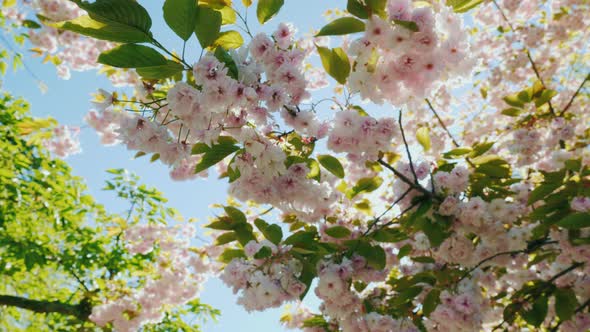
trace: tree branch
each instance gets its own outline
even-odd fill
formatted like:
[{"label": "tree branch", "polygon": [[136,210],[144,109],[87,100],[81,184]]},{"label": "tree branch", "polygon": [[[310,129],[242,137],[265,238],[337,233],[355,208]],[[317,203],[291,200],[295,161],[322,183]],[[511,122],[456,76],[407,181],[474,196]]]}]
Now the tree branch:
[{"label": "tree branch", "polygon": [[402,119],[402,112],[400,109],[399,114],[398,121],[402,137],[405,147],[406,151],[409,161],[410,168],[414,178],[414,182],[418,185],[418,180],[417,175],[415,171],[410,151],[408,143],[406,139],[405,133],[403,128]]},{"label": "tree branch", "polygon": [[442,128],[443,128],[448,135],[452,141],[455,147],[460,147],[460,145],[446,126],[441,118],[434,108],[429,100],[430,99],[425,99],[426,103],[428,104],[429,108],[433,114],[434,114]]},{"label": "tree branch", "polygon": [[574,100],[581,91],[584,86],[586,82],[590,80],[590,72],[585,78],[576,91],[572,96],[568,103],[560,113],[559,115],[561,116],[570,108],[574,101]]},{"label": "tree branch", "polygon": [[91,311],[91,304],[86,300],[84,300],[78,304],[74,305],[56,301],[47,301],[33,300],[16,296],[4,295],[0,295],[0,306],[10,306],[28,310],[39,313],[57,313],[69,316],[73,316],[83,321],[87,321]]},{"label": "tree branch", "polygon": [[427,197],[430,198],[435,198],[439,200],[441,199],[437,196],[433,195],[430,191],[420,185],[421,184],[415,183],[410,179],[393,167],[383,160],[382,159],[378,159],[378,163],[385,167],[389,170],[393,172],[399,179],[407,184],[412,188],[419,191]]}]

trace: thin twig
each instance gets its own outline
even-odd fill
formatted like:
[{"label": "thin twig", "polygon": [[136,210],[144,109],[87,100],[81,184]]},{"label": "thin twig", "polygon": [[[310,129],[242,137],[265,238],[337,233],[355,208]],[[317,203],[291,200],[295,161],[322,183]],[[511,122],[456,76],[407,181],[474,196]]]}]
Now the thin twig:
[{"label": "thin twig", "polygon": [[398,120],[399,125],[402,137],[406,151],[409,161],[410,168],[414,178],[414,182],[418,185],[418,178],[416,173],[414,167],[408,143],[406,139],[405,133],[403,128],[402,119],[402,112],[400,109]]},{"label": "thin twig", "polygon": [[395,201],[379,216],[372,221],[368,228],[363,234],[363,236],[366,236],[372,229],[381,219],[386,214],[397,204],[407,196],[411,190],[411,188],[407,190]]},{"label": "thin twig", "polygon": [[171,56],[171,57],[185,65],[187,67],[184,69],[188,70],[192,69],[192,66],[188,64],[185,60],[180,58],[166,49],[165,47],[156,40],[152,38],[151,43],[152,41],[152,44],[163,51],[167,54]]},{"label": "thin twig", "polygon": [[429,99],[425,99],[425,100],[429,107],[432,113],[434,114],[442,128],[444,129],[452,141],[455,146],[456,147],[460,147],[460,145],[446,126],[441,118],[430,102]]},{"label": "thin twig", "polygon": [[585,78],[578,88],[575,92],[570,99],[568,103],[560,113],[559,116],[563,116],[564,113],[570,108],[574,101],[574,100],[581,91],[583,88],[586,82],[588,82],[590,79],[590,72]]},{"label": "thin twig", "polygon": [[381,226],[380,229],[382,229],[391,225],[395,222],[394,221],[400,218],[406,213],[411,210],[422,202],[423,201],[419,200],[413,203],[407,208],[402,211],[398,216],[389,222]]},{"label": "thin twig", "polygon": [[[254,38],[249,28],[247,21],[247,16],[244,18],[238,11],[234,9],[235,12],[242,22],[244,23],[245,29],[241,29],[245,32],[252,38]],[[246,14],[247,15],[247,11]]]}]

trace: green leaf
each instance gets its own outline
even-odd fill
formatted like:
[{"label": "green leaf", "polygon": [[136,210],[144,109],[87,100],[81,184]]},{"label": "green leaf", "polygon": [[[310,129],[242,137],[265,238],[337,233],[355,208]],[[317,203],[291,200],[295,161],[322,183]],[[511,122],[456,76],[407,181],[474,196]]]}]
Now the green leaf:
[{"label": "green leaf", "polygon": [[259,249],[259,250],[254,256],[255,259],[262,259],[270,257],[272,254],[272,249],[267,246],[263,246],[263,247]]},{"label": "green leaf", "polygon": [[407,244],[405,245],[399,249],[399,251],[397,255],[398,259],[400,259],[410,254],[412,250],[413,249],[411,244]]},{"label": "green leaf", "polygon": [[370,192],[374,191],[380,187],[384,180],[380,177],[377,176],[369,178],[361,178],[353,188],[346,195],[351,199],[357,195],[364,192]]},{"label": "green leaf", "polygon": [[254,221],[256,226],[261,232],[265,237],[266,239],[275,244],[278,245],[282,239],[283,235],[282,230],[279,225],[274,224],[270,225],[265,221],[259,218]]},{"label": "green leaf", "polygon": [[364,19],[368,19],[369,17],[369,13],[365,5],[358,0],[348,0],[347,7],[347,11],[353,15],[359,18]]},{"label": "green leaf", "polygon": [[205,153],[211,150],[211,149],[207,144],[203,143],[196,143],[192,148],[192,149],[191,153],[194,155],[201,154]]},{"label": "green leaf", "polygon": [[334,157],[330,155],[319,155],[317,159],[318,159],[319,163],[327,170],[329,171],[337,177],[341,179],[344,178],[345,175],[343,167],[337,158]]},{"label": "green leaf", "polygon": [[459,158],[463,156],[472,152],[472,149],[468,147],[460,147],[449,151],[443,154],[444,159],[454,159]]},{"label": "green leaf", "polygon": [[258,218],[254,221],[255,226],[262,232],[265,229],[270,226],[265,220]]},{"label": "green leaf", "polygon": [[414,32],[418,32],[419,30],[418,26],[415,22],[411,21],[407,21],[394,19],[395,20],[393,20],[395,24],[400,26],[404,28]]},{"label": "green leaf", "polygon": [[365,26],[364,22],[352,17],[341,17],[331,22],[323,27],[316,35],[316,37],[320,36],[339,35],[344,35],[354,33],[361,32],[365,30]]},{"label": "green leaf", "polygon": [[234,231],[238,241],[242,246],[248,245],[247,244],[252,241],[256,241],[256,238],[253,232],[253,229],[251,225],[246,223],[239,223],[235,226]]},{"label": "green leaf", "polygon": [[334,238],[345,238],[350,236],[351,235],[351,231],[347,228],[343,226],[332,226],[334,227],[327,228],[325,231],[326,234]]},{"label": "green leaf", "polygon": [[307,178],[312,179],[314,179],[319,182],[321,178],[320,167],[319,163],[314,159],[310,158],[306,160],[307,165],[310,170],[308,174],[307,173]]},{"label": "green leaf", "polygon": [[425,151],[429,151],[431,147],[430,133],[428,127],[421,127],[417,130],[416,134],[416,138]]},{"label": "green leaf", "polygon": [[47,25],[59,29],[71,31],[79,34],[97,39],[123,43],[136,43],[149,42],[151,39],[147,33],[134,27],[114,22],[110,22],[107,24],[96,20],[87,15],[83,15],[72,20],[59,22],[43,22]]},{"label": "green leaf", "polygon": [[511,173],[510,165],[506,161],[500,157],[496,155],[485,155],[487,156],[482,156],[472,159],[473,164],[477,165],[476,170],[478,172],[487,175],[491,177],[500,178],[506,178],[510,177]]},{"label": "green leaf", "polygon": [[283,235],[282,230],[280,226],[275,224],[273,224],[268,226],[268,227],[261,231],[265,237],[265,238],[276,245],[278,245],[282,239]]},{"label": "green leaf", "polygon": [[247,257],[242,249],[229,249],[229,248],[224,250],[224,251],[220,256],[219,260],[224,263],[228,263],[237,258],[247,258]]},{"label": "green leaf", "polygon": [[195,174],[205,170],[221,161],[226,157],[239,150],[241,148],[234,144],[234,140],[230,138],[223,139],[220,136],[218,143],[212,145],[210,149],[205,152],[200,162],[196,165],[195,170]]},{"label": "green leaf", "polygon": [[556,90],[546,89],[542,91],[541,96],[535,99],[535,107],[539,107],[548,102],[555,96],[558,94]]},{"label": "green leaf", "polygon": [[412,286],[401,290],[397,296],[393,298],[393,303],[396,305],[400,305],[404,303],[412,301],[412,300],[422,292],[423,288],[422,286]]},{"label": "green leaf", "polygon": [[441,302],[440,299],[440,295],[441,291],[439,289],[435,288],[434,288],[427,294],[423,302],[422,309],[423,314],[427,317],[432,313]]},{"label": "green leaf", "polygon": [[435,262],[435,261],[432,257],[426,256],[420,256],[418,257],[411,257],[412,261],[425,264],[434,264]]},{"label": "green leaf", "polygon": [[232,6],[232,0],[198,0],[199,4],[205,6],[218,10],[228,6]]},{"label": "green leaf", "polygon": [[183,65],[174,61],[168,60],[165,65],[152,66],[136,68],[137,73],[144,79],[162,79],[174,76],[182,72],[184,69]]},{"label": "green leaf", "polygon": [[399,229],[395,228],[385,228],[375,231],[372,235],[373,240],[379,242],[392,243],[396,243],[407,239],[407,235]]},{"label": "green leaf", "polygon": [[31,29],[40,29],[42,26],[38,23],[34,21],[26,19],[28,20],[22,20],[22,26]]},{"label": "green leaf", "polygon": [[190,38],[195,29],[198,13],[197,1],[193,0],[166,0],[163,6],[163,12],[164,18],[168,26],[182,39],[186,41]]},{"label": "green leaf", "polygon": [[548,311],[548,299],[546,295],[542,295],[537,297],[532,305],[531,309],[527,311],[521,312],[521,316],[525,319],[526,322],[532,325],[537,327],[541,325],[545,319]]},{"label": "green leaf", "polygon": [[238,78],[238,68],[235,62],[228,52],[223,48],[221,47],[217,47],[215,51],[214,56],[228,68],[228,75],[233,78],[237,80]]},{"label": "green leaf", "polygon": [[208,7],[202,6],[198,6],[198,11],[196,23],[194,31],[200,44],[202,48],[206,48],[212,45],[214,41],[218,38],[220,31],[222,20],[221,13]]},{"label": "green leaf", "polygon": [[590,213],[586,212],[580,212],[578,213],[573,213],[560,220],[557,224],[559,226],[568,229],[578,229],[583,228],[590,227]]},{"label": "green leaf", "polygon": [[119,68],[134,68],[158,66],[166,65],[167,61],[166,58],[154,49],[146,46],[135,44],[124,44],[112,49],[104,52],[100,54],[97,61],[99,63]]},{"label": "green leaf", "polygon": [[376,246],[372,246],[369,252],[365,252],[364,256],[367,260],[367,265],[377,270],[383,270],[386,265],[386,255],[384,250],[381,246],[377,245]]},{"label": "green leaf", "polygon": [[234,24],[235,23],[237,18],[235,10],[229,6],[225,6],[217,10],[221,13],[222,21],[222,25]]},{"label": "green leaf", "polygon": [[329,75],[334,78],[337,82],[341,84],[345,84],[351,70],[349,58],[341,48],[336,48],[331,50],[328,48],[317,46],[318,51],[324,68]]},{"label": "green leaf", "polygon": [[315,242],[315,238],[317,234],[315,231],[299,231],[286,238],[283,244],[287,245],[300,246],[298,247],[308,248],[311,243]]},{"label": "green leaf", "polygon": [[311,283],[316,276],[316,266],[317,260],[312,260],[311,262],[307,260],[299,260],[302,264],[302,270],[299,279],[306,287],[304,291],[300,296],[300,300],[304,300],[303,299],[309,291],[311,287]]},{"label": "green leaf", "polygon": [[463,13],[469,11],[469,10],[474,8],[483,2],[485,0],[447,0],[447,5],[452,6],[454,10],[454,12],[459,13]]},{"label": "green leaf", "polygon": [[502,114],[505,115],[512,117],[516,117],[520,115],[523,111],[523,110],[519,108],[511,107],[512,108],[508,108],[501,111]]},{"label": "green leaf", "polygon": [[215,245],[219,245],[218,246],[233,242],[237,240],[237,236],[236,236],[235,232],[227,232],[222,234],[216,238]]},{"label": "green leaf", "polygon": [[212,47],[221,47],[227,50],[232,49],[236,49],[240,47],[244,42],[244,41],[240,33],[234,30],[224,32],[220,33],[216,40],[213,42]]},{"label": "green leaf", "polygon": [[243,212],[236,208],[231,206],[226,206],[225,205],[224,210],[228,216],[229,217],[236,223],[247,223],[247,219],[245,214]]},{"label": "green leaf", "polygon": [[523,90],[517,94],[518,99],[524,103],[527,103],[531,101],[532,99],[532,95],[527,90]]},{"label": "green leaf", "polygon": [[470,155],[471,159],[482,155],[491,149],[495,143],[493,142],[484,142],[482,143],[478,143],[473,146],[473,150],[471,154]]},{"label": "green leaf", "polygon": [[284,4],[284,0],[259,0],[256,11],[258,20],[261,24],[264,24],[276,15]]},{"label": "green leaf", "polygon": [[147,32],[150,30],[152,22],[147,10],[134,0],[98,0],[91,3],[86,1],[74,0],[75,3],[81,8],[87,11],[93,19],[103,22],[115,22],[134,27],[142,31]]},{"label": "green leaf", "polygon": [[431,246],[436,247],[440,246],[451,234],[449,230],[450,226],[450,223],[447,223],[443,220],[437,220],[433,221],[427,218],[423,218],[419,220],[421,224],[420,230],[422,230],[427,236]]},{"label": "green leaf", "polygon": [[232,220],[227,218],[220,218],[219,220],[211,222],[211,223],[204,226],[204,227],[216,230],[232,230],[236,227],[236,223]]},{"label": "green leaf", "polygon": [[554,293],[555,301],[555,310],[557,315],[561,321],[566,321],[573,317],[574,314],[579,305],[575,292],[570,288],[557,288]]},{"label": "green leaf", "polygon": [[525,106],[524,102],[522,102],[518,96],[518,94],[515,94],[504,97],[503,100],[509,105],[517,108],[521,108]]},{"label": "green leaf", "polygon": [[561,181],[557,182],[545,182],[537,187],[531,192],[529,196],[528,203],[530,205],[538,201],[543,199],[547,196],[552,193],[557,189],[562,186],[562,185]]}]

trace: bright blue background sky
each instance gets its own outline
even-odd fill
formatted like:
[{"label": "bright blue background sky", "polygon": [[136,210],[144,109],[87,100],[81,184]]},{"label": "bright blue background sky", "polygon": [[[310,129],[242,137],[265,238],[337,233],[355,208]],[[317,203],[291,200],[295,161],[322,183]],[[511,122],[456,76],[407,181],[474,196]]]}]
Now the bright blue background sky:
[{"label": "bright blue background sky", "polygon": [[[186,217],[196,217],[202,223],[213,214],[209,207],[212,203],[225,203],[227,183],[214,179],[185,182],[175,182],[169,179],[167,168],[158,163],[151,164],[147,158],[132,159],[135,152],[127,151],[123,146],[105,147],[100,145],[97,134],[91,129],[86,127],[79,135],[84,153],[67,158],[75,173],[86,180],[91,194],[113,211],[125,211],[128,207],[126,203],[115,199],[112,194],[101,190],[107,177],[105,170],[111,168],[125,168],[139,175],[144,183],[159,188],[169,200],[169,205],[178,209]],[[25,62],[31,69],[49,88],[46,94],[42,94],[33,78],[24,70],[7,73],[2,88],[17,96],[22,96],[30,102],[33,115],[42,117],[51,116],[57,119],[60,123],[83,126],[83,116],[91,109],[90,96],[99,88],[114,91],[109,81],[95,72],[72,72],[72,79],[65,81],[57,78],[54,67],[48,64],[43,65],[38,58],[29,58],[30,52],[25,52]],[[260,313],[249,314],[239,306],[235,304],[236,298],[227,287],[215,278],[207,283],[201,297],[202,301],[222,310],[222,317],[218,323],[209,323],[202,326],[205,332],[250,331],[265,332],[284,331],[279,322],[283,309],[270,310]],[[279,15],[269,22],[261,29],[256,20],[254,7],[249,8],[249,24],[253,32],[265,31],[272,32],[280,22],[291,22],[299,29],[299,36],[321,27],[327,22],[321,15],[330,7],[345,7],[347,1],[287,0]],[[179,54],[182,47],[182,41],[168,29],[163,20],[161,12],[162,0],[145,0],[139,2],[149,10],[153,20],[153,32],[157,39],[169,49],[175,49]],[[189,42],[194,46],[187,48],[187,59],[197,59],[199,54],[195,36]],[[239,4],[241,0],[233,0]]]}]

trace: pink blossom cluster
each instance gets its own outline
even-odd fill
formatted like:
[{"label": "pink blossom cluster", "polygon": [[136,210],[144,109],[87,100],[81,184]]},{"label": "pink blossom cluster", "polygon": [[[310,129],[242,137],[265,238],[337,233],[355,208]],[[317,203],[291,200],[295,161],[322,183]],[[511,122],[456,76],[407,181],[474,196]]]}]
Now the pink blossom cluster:
[{"label": "pink blossom cluster", "polygon": [[334,127],[330,133],[327,144],[329,149],[335,152],[346,152],[351,155],[356,156],[366,160],[377,160],[379,151],[387,151],[391,149],[392,140],[397,134],[395,123],[392,118],[383,118],[378,120],[369,116],[364,116],[353,110],[344,110],[336,113],[334,120]]},{"label": "pink blossom cluster", "polygon": [[[569,236],[567,230],[555,231],[551,232],[551,237],[559,242],[560,254],[555,261],[561,266],[566,266],[575,262],[586,262],[590,261],[590,245],[585,244],[583,245],[575,245],[570,242]],[[582,237],[586,237],[590,236],[590,232],[585,228],[582,232]],[[583,269],[587,272],[590,271],[590,267],[587,266]]]},{"label": "pink blossom cluster", "polygon": [[366,322],[366,329],[359,331],[376,332],[387,332],[391,331],[408,332],[418,332],[419,330],[410,319],[395,319],[390,316],[382,315],[375,312],[370,312],[363,318]]},{"label": "pink blossom cluster", "polygon": [[266,125],[273,112],[286,109],[293,109],[293,116],[289,120],[311,136],[325,136],[327,125],[321,125],[313,114],[307,112],[299,114],[295,112],[295,106],[310,97],[306,89],[308,84],[303,73],[303,61],[307,54],[295,44],[294,31],[290,25],[281,24],[274,34],[274,41],[264,34],[257,35],[249,46],[231,54],[237,68],[237,72],[230,72],[230,68],[212,55],[203,56],[193,69],[195,79],[198,87],[194,87],[182,82],[177,83],[168,93],[167,98],[172,115],[181,120],[185,127],[191,130],[193,137],[208,144],[216,140],[223,129],[239,137],[240,129],[250,122],[262,126]]},{"label": "pink blossom cluster", "polygon": [[[333,183],[337,179],[329,173],[322,173],[322,182],[307,177],[311,169],[304,163],[295,163],[286,169],[284,163],[286,157],[283,151],[264,138],[259,137],[254,141],[246,141],[246,152],[238,156],[232,166],[240,170],[241,175],[238,179],[230,184],[229,191],[231,195],[241,200],[252,200],[260,204],[270,204],[279,208],[286,214],[292,213],[302,220],[309,222],[315,222],[333,211],[334,205],[343,194],[333,188]],[[261,157],[264,163],[259,162]]]},{"label": "pink blossom cluster", "polygon": [[360,280],[367,283],[386,280],[388,273],[388,268],[381,271],[368,267],[365,258],[355,255],[351,259],[343,258],[341,263],[327,261],[319,263],[318,272],[319,281],[314,293],[323,301],[320,308],[323,314],[337,322],[344,332],[363,331],[391,331],[390,329],[411,332],[418,331],[411,321],[398,320],[373,313],[366,314],[363,305],[363,297],[351,288],[352,280]]},{"label": "pink blossom cluster", "polygon": [[469,181],[470,172],[466,167],[462,166],[455,167],[449,172],[440,171],[434,174],[433,180],[436,192],[449,194],[450,195],[458,194],[464,192],[467,188]]},{"label": "pink blossom cluster", "polygon": [[318,274],[319,280],[314,293],[323,301],[320,308],[323,313],[332,318],[340,322],[349,319],[351,320],[361,314],[362,301],[358,294],[351,290],[351,281],[354,273],[354,269],[350,260],[344,258],[341,264],[329,262],[321,263],[318,269]]},{"label": "pink blossom cluster", "polygon": [[425,324],[429,331],[452,332],[469,332],[482,330],[482,325],[484,321],[484,314],[487,308],[481,293],[477,285],[472,283],[466,286],[466,283],[461,283],[459,294],[453,294],[446,290],[441,293],[440,298],[441,302],[431,314]]},{"label": "pink blossom cluster", "polygon": [[572,210],[579,212],[589,212],[590,210],[590,197],[589,197],[578,196],[573,198],[570,204]]},{"label": "pink blossom cluster", "polygon": [[144,279],[140,287],[135,288],[131,291],[124,289],[118,290],[114,284],[110,286],[113,297],[108,299],[102,304],[93,307],[90,319],[99,326],[104,327],[110,323],[115,331],[128,332],[138,331],[144,324],[157,323],[164,318],[166,310],[173,306],[183,305],[198,296],[202,284],[205,280],[205,274],[209,272],[208,264],[189,250],[190,239],[195,235],[195,230],[192,226],[186,225],[174,227],[167,227],[160,225],[137,225],[128,229],[125,234],[129,253],[145,255],[155,250],[156,257],[151,268],[154,272]]},{"label": "pink blossom cluster", "polygon": [[76,154],[81,152],[80,143],[78,137],[80,131],[80,127],[71,127],[63,125],[57,127],[52,130],[52,135],[51,139],[45,140],[44,139],[43,144],[49,151],[62,158],[64,158],[70,155]]},{"label": "pink blossom cluster", "polygon": [[[291,248],[287,247],[278,247],[265,239],[259,243],[253,240],[243,247],[248,259],[241,258],[233,259],[224,269],[220,277],[222,281],[233,289],[234,294],[240,292],[238,303],[248,311],[259,311],[280,306],[285,302],[298,300],[300,295],[305,291],[306,287],[299,279],[302,269],[301,262],[284,254]],[[271,257],[256,260],[255,256],[264,246],[272,251]]]},{"label": "pink blossom cluster", "polygon": [[504,145],[509,153],[506,159],[514,161],[515,166],[520,167],[532,166],[545,171],[555,171],[564,167],[564,161],[572,158],[575,153],[562,148],[560,144],[570,143],[575,137],[577,129],[574,122],[565,120],[563,117],[557,117],[552,120],[549,125],[549,130],[542,130],[539,128],[521,128],[511,132],[512,138],[504,140]]},{"label": "pink blossom cluster", "polygon": [[304,327],[304,322],[314,316],[310,309],[301,304],[294,310],[293,310],[281,318],[282,325],[288,329],[294,329],[300,330],[303,332],[323,332],[326,330],[322,327]]},{"label": "pink blossom cluster", "polygon": [[[62,31],[44,24],[38,29],[29,29],[27,34],[30,42],[37,50],[49,57],[55,57],[51,60],[57,67],[57,75],[64,79],[69,79],[71,75],[71,70],[78,71],[84,71],[98,69],[101,65],[96,62],[100,53],[114,47],[117,44],[87,37],[68,31]],[[3,15],[17,25],[21,25],[28,15],[27,9],[32,9],[33,13],[41,15],[50,21],[57,22],[73,19],[85,14],[74,2],[67,0],[23,0],[15,6],[2,9]],[[118,70],[108,76],[115,86],[126,86],[138,84],[138,75],[134,72]]]},{"label": "pink blossom cluster", "polygon": [[341,263],[329,262],[321,262],[318,267],[319,282],[315,290],[316,295],[323,301],[320,308],[323,314],[329,318],[329,322],[335,323],[345,332],[395,331],[414,332],[419,330],[409,319],[396,319],[373,312],[366,312],[362,301],[383,301],[382,292],[376,289],[365,294],[359,294],[350,287],[353,280],[358,280],[368,283],[386,280],[389,270],[378,271],[367,266],[366,260],[362,257],[354,255],[351,259],[343,258]]},{"label": "pink blossom cluster", "polygon": [[[586,2],[577,0],[553,1],[532,0],[524,1],[503,1],[489,2],[473,12],[478,33],[473,36],[472,47],[475,56],[481,60],[480,75],[474,76],[474,81],[482,80],[477,84],[485,93],[483,100],[480,91],[474,91],[461,99],[466,109],[484,109],[474,118],[466,112],[464,118],[472,124],[464,129],[466,141],[470,144],[483,135],[494,137],[500,133],[509,150],[506,157],[516,161],[517,166],[555,170],[560,167],[563,150],[559,142],[570,143],[574,135],[580,135],[585,129],[590,116],[579,99],[568,106],[569,101],[586,74],[586,68],[573,76],[572,69],[588,47],[590,19],[584,13],[590,10],[590,5]],[[500,113],[509,107],[503,98],[513,93],[517,93],[535,80],[542,81],[547,89],[558,90],[558,94],[551,100],[552,107],[557,114],[567,106],[567,112],[573,117],[566,119],[559,117],[537,117],[539,113],[550,112],[548,104],[538,107],[531,103],[525,106],[523,114],[518,117],[533,116],[532,121],[525,126],[514,126],[515,118]],[[540,130],[549,127],[553,130]],[[492,27],[503,27],[499,30]]]},{"label": "pink blossom cluster", "polygon": [[141,115],[118,112],[113,111],[112,108],[108,108],[101,112],[91,111],[85,118],[86,122],[98,132],[101,137],[102,144],[115,144],[120,142],[124,142],[128,149],[141,151],[147,154],[151,153],[157,155],[159,160],[172,168],[170,175],[175,180],[182,180],[193,179],[199,176],[207,176],[206,171],[196,174],[194,172],[195,167],[202,158],[197,155],[191,155],[191,147],[185,142],[175,138],[168,128]]},{"label": "pink blossom cluster", "polygon": [[[29,41],[42,51],[56,56],[59,60],[58,71],[58,76],[65,79],[69,79],[70,75],[70,70],[81,71],[95,69],[100,66],[97,62],[98,55],[102,52],[114,47],[113,43],[98,40],[91,38],[85,37],[69,31],[58,31],[57,29],[44,25],[39,29],[29,31]],[[78,8],[76,4],[67,0],[37,0],[32,3],[32,8],[40,14],[55,22],[63,21],[73,19],[84,14],[84,11]]]},{"label": "pink blossom cluster", "polygon": [[[387,4],[387,20],[374,15],[367,22],[364,36],[352,42],[348,52],[354,56],[355,65],[349,80],[349,86],[352,91],[359,92],[361,97],[379,103],[387,102],[398,105],[405,103],[414,98],[422,98],[428,95],[434,83],[456,74],[467,73],[474,63],[468,56],[470,48],[466,40],[467,34],[459,16],[453,13],[451,9],[436,2],[430,3],[430,6],[418,7],[418,1],[404,0],[390,0]],[[394,24],[393,20],[413,22],[419,31],[414,31],[401,24]]]},{"label": "pink blossom cluster", "polygon": [[566,332],[570,332],[587,331],[590,327],[590,314],[581,312],[575,314],[573,318],[563,323],[559,331]]}]

